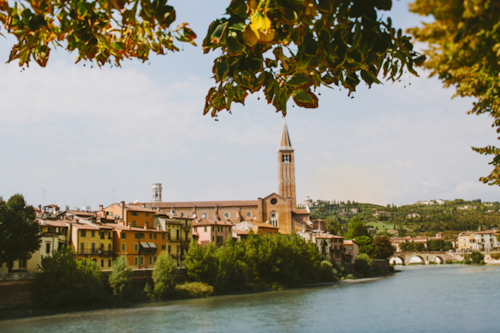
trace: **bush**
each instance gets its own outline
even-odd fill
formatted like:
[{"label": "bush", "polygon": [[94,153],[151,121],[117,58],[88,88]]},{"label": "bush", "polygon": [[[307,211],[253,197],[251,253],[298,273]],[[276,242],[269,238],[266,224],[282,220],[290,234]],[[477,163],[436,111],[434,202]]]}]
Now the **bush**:
[{"label": "bush", "polygon": [[455,263],[451,260],[449,259],[445,261],[445,264],[453,264]]},{"label": "bush", "polygon": [[183,284],[175,286],[175,296],[179,298],[194,298],[207,297],[212,295],[214,291],[213,287],[204,283],[198,282],[188,282]]},{"label": "bush", "polygon": [[[165,299],[172,295],[176,284],[177,274],[177,262],[169,255],[164,251],[160,253],[160,254],[153,270],[152,278],[154,283],[153,295],[155,299]],[[151,290],[149,290],[149,293],[151,297]],[[145,289],[146,293],[148,293],[148,290]]]},{"label": "bush", "polygon": [[81,260],[76,262],[73,252],[68,248],[64,248],[54,252],[52,256],[43,259],[40,268],[40,273],[37,275],[33,284],[33,298],[35,305],[46,308],[62,308],[92,305],[110,301],[105,292],[100,269],[94,261],[89,261]]},{"label": "bush", "polygon": [[331,282],[336,280],[336,279],[333,267],[331,263],[327,260],[323,260],[320,265],[320,275],[321,281],[326,282]]},{"label": "bush", "polygon": [[126,261],[126,257],[121,256],[114,260],[112,266],[112,271],[109,277],[108,281],[113,291],[113,295],[119,299],[122,303],[126,298],[130,297],[131,291],[131,279],[132,269],[130,269]]},{"label": "bush", "polygon": [[473,264],[480,265],[484,265],[484,257],[481,253],[477,251],[473,251],[470,255],[466,255],[465,264],[469,264],[467,265]]},{"label": "bush", "polygon": [[372,273],[371,265],[372,261],[368,255],[363,253],[358,255],[355,262],[355,276],[360,277],[370,277]]}]

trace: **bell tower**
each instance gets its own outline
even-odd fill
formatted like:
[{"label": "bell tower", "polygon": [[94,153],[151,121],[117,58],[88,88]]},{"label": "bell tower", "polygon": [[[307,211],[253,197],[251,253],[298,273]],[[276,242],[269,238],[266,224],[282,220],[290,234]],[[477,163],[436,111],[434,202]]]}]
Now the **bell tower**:
[{"label": "bell tower", "polygon": [[294,164],[295,160],[294,155],[294,150],[291,144],[290,138],[286,122],[285,122],[283,126],[280,145],[277,151],[278,157],[278,166],[279,188],[279,194],[284,197],[290,200],[292,204],[292,208],[296,208],[296,196],[295,173],[295,169]]},{"label": "bell tower", "polygon": [[154,183],[152,187],[152,201],[153,203],[157,203],[162,202],[162,184],[160,183]]}]

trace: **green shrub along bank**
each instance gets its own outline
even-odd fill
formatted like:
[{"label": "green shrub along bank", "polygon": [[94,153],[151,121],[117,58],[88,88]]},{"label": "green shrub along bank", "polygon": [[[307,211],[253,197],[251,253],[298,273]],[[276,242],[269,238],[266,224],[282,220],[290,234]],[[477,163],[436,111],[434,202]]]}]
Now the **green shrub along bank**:
[{"label": "green shrub along bank", "polygon": [[465,259],[464,264],[471,265],[485,265],[484,258],[484,257],[480,252],[474,251],[469,255],[465,255]]},{"label": "green shrub along bank", "polygon": [[299,287],[313,283],[334,281],[336,279],[332,265],[328,262],[323,261],[314,245],[306,242],[300,237],[294,234],[290,235],[260,236],[251,234],[245,242],[235,242],[227,241],[224,246],[217,247],[212,244],[200,247],[195,241],[191,243],[186,262],[187,273],[189,281],[205,283],[214,287],[214,293],[219,294]]},{"label": "green shrub along bank", "polygon": [[73,253],[66,248],[59,251],[54,252],[52,257],[46,258],[42,260],[41,271],[36,277],[34,282],[32,291],[34,304],[49,309],[86,306],[97,304],[108,304],[113,302],[113,298],[107,290],[100,269],[94,261],[75,261]]},{"label": "green shrub along bank", "polygon": [[[132,272],[124,257],[119,257],[114,260],[111,273],[106,277],[94,261],[76,260],[70,249],[62,249],[42,261],[41,270],[33,285],[33,297],[35,305],[49,309],[116,305],[126,302],[136,302],[148,299],[157,300],[202,297],[218,294],[225,294],[294,288],[316,283],[331,282],[350,276],[351,271],[339,264],[334,265],[320,256],[315,245],[306,242],[296,234],[288,235],[263,236],[251,234],[245,242],[228,240],[223,246],[217,247],[212,244],[200,247],[194,240],[191,244],[186,260],[187,282],[179,285],[176,262],[165,252],[160,253],[152,274],[152,282],[147,284],[142,292],[133,289],[131,285]],[[372,267],[372,258],[366,254],[361,254],[355,262],[355,278],[386,275],[391,272],[377,271]]]}]

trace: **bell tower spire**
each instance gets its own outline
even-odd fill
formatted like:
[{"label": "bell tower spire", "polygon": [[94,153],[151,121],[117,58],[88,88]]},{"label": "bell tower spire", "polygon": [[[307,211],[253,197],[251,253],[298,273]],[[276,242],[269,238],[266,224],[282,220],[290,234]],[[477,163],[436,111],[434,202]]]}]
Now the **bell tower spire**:
[{"label": "bell tower spire", "polygon": [[282,132],[280,145],[277,151],[278,157],[278,166],[279,188],[279,194],[287,199],[291,200],[292,208],[296,208],[296,187],[295,183],[294,150],[292,146],[286,122],[284,122]]}]

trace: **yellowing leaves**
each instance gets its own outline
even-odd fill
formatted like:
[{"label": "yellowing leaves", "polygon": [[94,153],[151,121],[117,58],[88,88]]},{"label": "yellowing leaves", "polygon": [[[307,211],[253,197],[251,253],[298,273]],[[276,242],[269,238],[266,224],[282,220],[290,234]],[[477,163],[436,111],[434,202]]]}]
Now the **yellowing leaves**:
[{"label": "yellowing leaves", "polygon": [[271,27],[271,22],[267,16],[261,12],[254,12],[250,17],[250,27],[257,37],[260,37],[260,33],[263,32],[263,33],[267,33]]}]

